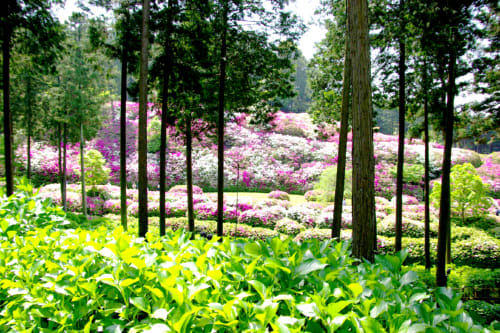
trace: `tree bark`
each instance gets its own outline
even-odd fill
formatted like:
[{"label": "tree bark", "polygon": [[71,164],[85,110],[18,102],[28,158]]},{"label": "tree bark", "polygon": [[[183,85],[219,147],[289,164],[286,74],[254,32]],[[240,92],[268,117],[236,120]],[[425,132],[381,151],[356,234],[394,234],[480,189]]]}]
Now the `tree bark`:
[{"label": "tree bark", "polygon": [[[405,71],[406,67],[405,62],[405,43],[404,36],[399,36],[399,64],[398,68],[399,80],[399,127],[398,150],[397,173],[396,196],[396,210],[395,233],[395,252],[401,251],[402,247],[401,243],[402,237],[402,208],[403,204],[402,200],[403,196],[404,151],[405,139],[405,115],[406,111],[405,98]],[[400,8],[401,34],[404,34],[404,30],[405,26],[404,21],[404,0],[400,0]]]},{"label": "tree bark", "polygon": [[[345,48],[345,53],[343,75],[342,99],[341,112],[341,124],[339,138],[338,156],[335,191],[333,220],[332,225],[332,238],[336,238],[340,239],[341,223],[343,207],[344,192],[345,174],[346,160],[347,138],[348,130],[349,108],[351,81],[351,67],[350,50],[349,31],[350,27],[349,22],[347,22]],[[346,10],[349,6],[349,0],[346,0]]]},{"label": "tree bark", "polygon": [[139,237],[145,237],[148,230],[147,180],[147,93],[148,59],[149,15],[150,0],[143,0],[142,32],[141,39],[140,77],[139,90],[139,130],[138,147],[139,157],[138,161],[139,179]]},{"label": "tree bark", "polygon": [[352,101],[353,123],[353,239],[352,251],[353,256],[373,261],[376,237],[374,193],[374,167],[373,144],[372,104],[371,100],[369,38],[368,31],[368,5],[366,0],[351,0],[349,17],[352,23],[352,33],[350,37],[351,47],[354,53],[352,59]]},{"label": "tree bark", "polygon": [[120,202],[121,224],[124,230],[127,231],[127,188],[126,153],[126,112],[127,90],[127,76],[128,60],[125,45],[123,45],[121,61],[121,76],[120,109]]},{"label": "tree bark", "polygon": [[[193,195],[193,184],[192,177],[193,179],[192,170],[192,143],[191,120],[191,116],[192,115],[188,114],[186,118],[186,162],[187,184],[187,188],[188,224],[189,231],[191,234],[191,239],[194,239],[195,231],[194,218]],[[186,111],[189,113],[191,111]]]},{"label": "tree bark", "polygon": [[430,184],[429,167],[429,147],[428,114],[428,90],[427,65],[426,58],[424,58],[423,80],[424,92],[424,129],[425,153],[424,162],[424,201],[425,205],[424,216],[424,246],[425,264],[426,270],[430,270],[431,266],[430,253],[430,204],[429,200],[430,190],[429,182]]},{"label": "tree bark", "polygon": [[168,105],[168,93],[170,73],[170,36],[172,29],[172,0],[168,0],[168,9],[169,11],[167,21],[167,35],[164,49],[166,60],[164,65],[163,76],[162,101],[161,129],[160,154],[160,178],[159,187],[160,195],[159,212],[160,236],[165,235],[165,221],[166,217],[165,204],[166,178],[167,131],[168,119],[169,115],[168,114],[169,110]]},{"label": "tree bark", "polygon": [[29,72],[27,79],[26,101],[27,113],[27,178],[31,180],[31,147],[32,127],[32,97],[31,99],[32,92],[31,77]]},{"label": "tree bark", "polygon": [[63,189],[62,168],[62,150],[61,146],[62,142],[62,131],[61,124],[62,123],[58,122],[57,127],[57,135],[58,155],[58,178],[60,185],[61,195],[61,199],[62,201],[63,193]]},{"label": "tree bark", "polygon": [[85,172],[84,151],[84,144],[85,144],[83,132],[83,123],[80,123],[80,155],[81,177],[81,182],[82,204],[82,211],[86,219],[88,217],[87,212],[86,194],[85,181]]},{"label": "tree bark", "polygon": [[12,127],[10,105],[10,48],[12,31],[4,24],[4,32],[2,44],[3,68],[3,110],[4,114],[3,118],[4,128],[4,152],[5,156],[4,160],[5,164],[6,192],[7,196],[13,195],[13,176],[12,153]]},{"label": "tree bark", "polygon": [[438,247],[436,277],[438,286],[447,286],[446,265],[447,256],[449,256],[450,240],[450,190],[451,157],[453,138],[454,112],[455,81],[456,59],[455,50],[451,47],[448,68],[447,101],[444,113],[444,132],[445,140],[443,161],[440,206],[438,241]]},{"label": "tree bark", "polygon": [[67,159],[67,125],[68,124],[64,123],[63,128],[63,166],[62,187],[62,198],[61,198],[63,205],[63,209],[66,213],[67,209],[67,202],[66,198],[67,190]]},{"label": "tree bark", "polygon": [[217,195],[218,200],[217,227],[217,235],[222,237],[223,233],[223,216],[224,194],[224,117],[225,101],[224,97],[225,93],[226,67],[226,59],[227,47],[226,43],[228,12],[228,1],[225,0],[223,4],[222,23],[221,45],[220,66],[219,94],[218,115],[218,172]]}]

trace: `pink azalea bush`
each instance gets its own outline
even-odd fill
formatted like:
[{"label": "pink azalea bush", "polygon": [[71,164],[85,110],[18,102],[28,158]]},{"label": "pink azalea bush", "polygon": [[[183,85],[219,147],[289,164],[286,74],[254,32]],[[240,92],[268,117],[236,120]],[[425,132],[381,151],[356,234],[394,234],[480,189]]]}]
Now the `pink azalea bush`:
[{"label": "pink azalea bush", "polygon": [[269,198],[274,199],[290,201],[290,198],[289,194],[283,191],[277,190],[270,192],[268,195]]}]

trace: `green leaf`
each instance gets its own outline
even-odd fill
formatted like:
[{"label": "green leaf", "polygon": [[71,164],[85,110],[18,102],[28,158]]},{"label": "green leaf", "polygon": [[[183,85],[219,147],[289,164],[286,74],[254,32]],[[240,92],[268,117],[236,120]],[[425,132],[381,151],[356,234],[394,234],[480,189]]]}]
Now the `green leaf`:
[{"label": "green leaf", "polygon": [[130,303],[135,306],[142,311],[145,312],[149,314],[150,312],[149,305],[147,301],[144,297],[133,297],[131,298],[130,299]]},{"label": "green leaf", "polygon": [[357,298],[363,291],[363,287],[358,283],[352,283],[348,285],[349,290],[352,292],[353,296],[353,298]]},{"label": "green leaf", "polygon": [[416,272],[412,271],[409,271],[401,277],[400,281],[399,281],[401,285],[400,288],[414,282],[418,280],[418,275]]},{"label": "green leaf", "polygon": [[364,332],[371,333],[383,333],[387,331],[382,327],[382,326],[376,319],[369,317],[362,317],[360,321],[362,328],[363,326]]},{"label": "green leaf", "polygon": [[176,303],[180,306],[184,303],[184,294],[175,287],[168,287],[167,289]]},{"label": "green leaf", "polygon": [[327,307],[327,311],[330,316],[335,317],[341,312],[344,308],[353,303],[353,301],[351,300],[343,300],[333,303],[329,303]]},{"label": "green leaf", "polygon": [[244,251],[247,255],[254,256],[259,256],[263,254],[262,251],[262,249],[259,243],[249,243],[244,246]]},{"label": "green leaf", "polygon": [[125,288],[126,288],[133,284],[137,282],[139,282],[139,278],[132,279],[128,278],[130,279],[126,279],[120,282],[120,287]]},{"label": "green leaf", "polygon": [[223,276],[222,272],[219,270],[210,270],[207,272],[207,276],[217,281],[221,280]]},{"label": "green leaf", "polygon": [[299,276],[309,274],[315,271],[321,270],[327,266],[329,265],[327,264],[323,264],[316,259],[311,259],[313,260],[309,260],[302,263],[296,268],[295,273],[295,274]]},{"label": "green leaf", "polygon": [[259,281],[255,280],[251,280],[247,282],[254,288],[263,300],[265,299],[267,294],[266,291],[266,286],[262,283]]},{"label": "green leaf", "polygon": [[372,308],[370,312],[370,316],[373,318],[377,318],[380,314],[388,311],[388,304],[384,301],[382,300],[381,302],[374,307]]}]

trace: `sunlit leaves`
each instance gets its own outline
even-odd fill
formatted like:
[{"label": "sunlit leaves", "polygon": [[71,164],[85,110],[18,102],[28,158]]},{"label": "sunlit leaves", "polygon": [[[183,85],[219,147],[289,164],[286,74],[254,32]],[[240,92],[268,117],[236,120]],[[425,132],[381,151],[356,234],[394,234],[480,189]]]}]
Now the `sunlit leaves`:
[{"label": "sunlit leaves", "polygon": [[[14,331],[22,331],[33,327],[43,331],[71,331],[140,332],[234,332],[274,330],[280,332],[322,331],[417,332],[433,328],[447,332],[453,328],[469,332],[482,331],[462,309],[460,296],[447,288],[429,292],[412,271],[400,271],[405,253],[392,257],[377,257],[376,264],[360,263],[349,257],[348,243],[310,241],[299,243],[277,238],[255,242],[225,238],[190,240],[190,236],[181,231],[169,232],[164,238],[149,234],[146,240],[134,237],[118,229],[111,233],[105,228],[90,230],[59,229],[57,224],[50,221],[45,228],[25,229],[21,221],[12,224],[15,236],[0,232],[0,327]],[[22,207],[25,216],[31,216],[41,202],[35,197],[20,195],[1,203],[2,207]],[[16,215],[17,210],[9,208],[9,216]]]}]

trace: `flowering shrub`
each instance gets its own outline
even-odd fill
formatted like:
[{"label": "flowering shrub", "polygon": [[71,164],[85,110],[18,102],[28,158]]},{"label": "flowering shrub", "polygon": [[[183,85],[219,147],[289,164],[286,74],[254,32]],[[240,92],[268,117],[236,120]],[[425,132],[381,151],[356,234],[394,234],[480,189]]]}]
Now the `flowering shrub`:
[{"label": "flowering shrub", "polygon": [[283,218],[276,222],[275,229],[277,231],[281,233],[286,234],[291,236],[295,236],[306,229],[305,226],[295,221],[288,218]]},{"label": "flowering shrub", "polygon": [[[424,237],[424,223],[418,220],[413,220],[407,217],[403,217],[402,225],[402,229],[403,237],[410,237],[419,238]],[[377,234],[385,236],[394,237],[395,235],[395,223],[396,219],[395,214],[391,214],[384,218],[384,219],[377,223]],[[438,227],[437,223],[431,223],[430,228],[430,233],[431,237],[437,237],[437,233]]]},{"label": "flowering shrub", "polygon": [[308,201],[319,201],[321,197],[324,193],[324,191],[320,190],[309,190],[311,191],[307,191],[304,195],[305,200]]},{"label": "flowering shrub", "polygon": [[290,208],[287,212],[287,217],[291,219],[295,220],[308,227],[314,227],[316,223],[317,218],[319,217],[320,211],[319,209],[315,209],[304,204],[302,205],[294,206]]},{"label": "flowering shrub", "polygon": [[[415,197],[407,195],[403,195],[402,198],[403,205],[417,205],[419,204],[419,200]],[[396,197],[393,197],[390,202],[393,207],[397,206],[396,205]]]},{"label": "flowering shrub", "polygon": [[269,198],[274,199],[290,201],[290,198],[289,194],[283,191],[277,190],[270,192],[268,195]]},{"label": "flowering shrub", "polygon": [[[187,194],[187,186],[185,185],[177,185],[171,188],[170,188],[168,192],[171,193],[182,193]],[[193,194],[203,194],[203,190],[199,187],[195,185],[193,185]]]},{"label": "flowering shrub", "polygon": [[489,189],[492,196],[498,199],[500,198],[500,162],[495,157],[494,153],[488,156],[484,161],[484,162],[480,167],[476,169],[478,175],[482,178],[483,182],[489,185],[490,189]]},{"label": "flowering shrub", "polygon": [[274,228],[276,222],[284,217],[285,217],[286,211],[284,208],[277,206],[270,207],[261,209],[254,209],[248,210],[242,213],[240,218],[240,222],[247,224],[251,226],[261,226]]},{"label": "flowering shrub", "polygon": [[[310,229],[307,229],[304,231],[298,234],[294,239],[294,241],[298,242],[302,242],[307,240],[312,239],[324,240],[331,239],[331,229],[323,229],[314,228]],[[352,238],[350,230],[341,230],[340,240],[349,240]]]}]

